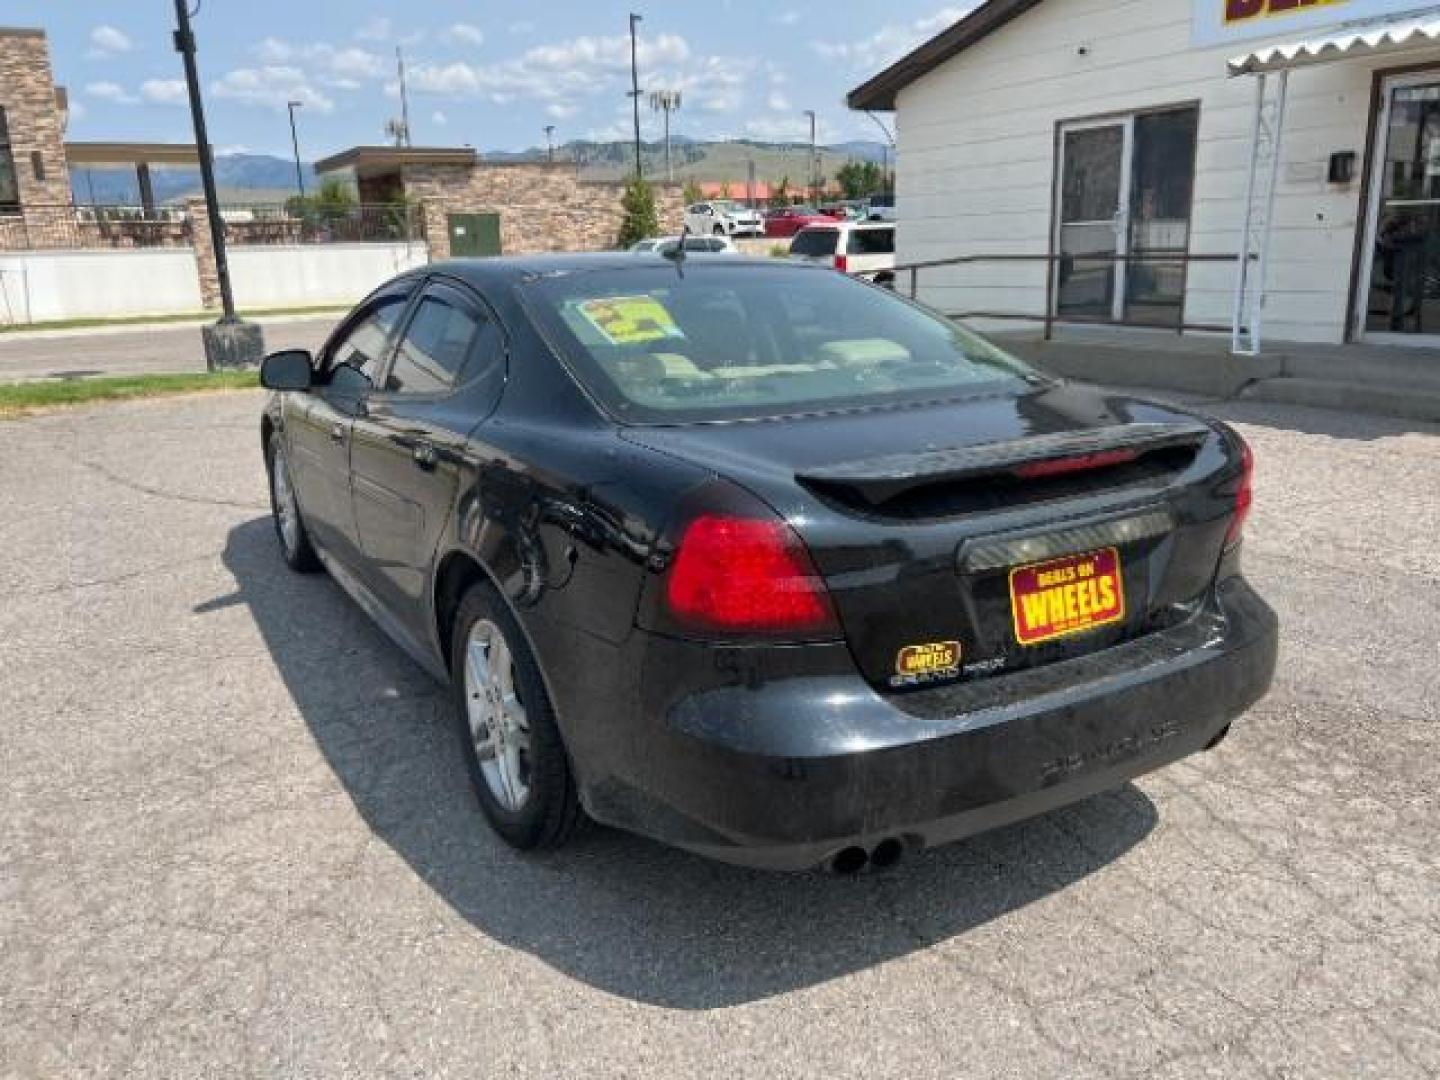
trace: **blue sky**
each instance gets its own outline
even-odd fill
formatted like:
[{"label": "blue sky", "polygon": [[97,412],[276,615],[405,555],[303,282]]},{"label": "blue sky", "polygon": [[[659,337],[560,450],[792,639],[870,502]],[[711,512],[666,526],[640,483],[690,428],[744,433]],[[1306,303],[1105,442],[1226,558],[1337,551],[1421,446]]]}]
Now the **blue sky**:
[{"label": "blue sky", "polygon": [[[383,122],[398,113],[394,49],[403,45],[409,72],[413,142],[512,149],[544,144],[544,126],[556,125],[556,139],[629,137],[627,5],[595,0],[431,0],[427,3],[389,0],[203,0],[195,24],[212,141],[220,151],[290,154],[286,100],[304,101],[300,119],[303,154],[312,159],[357,143],[384,143]],[[872,122],[844,108],[844,92],[962,14],[967,0],[824,0],[711,0],[635,1],[641,15],[641,89],[679,89],[684,98],[671,130],[694,138],[741,137],[791,142],[808,138],[803,109],[817,110],[822,143],[879,136]],[[174,5],[168,0],[5,0],[4,23],[47,29],[57,81],[69,87],[73,106],[70,139],[190,141],[179,56],[170,47]],[[644,110],[645,137],[659,137],[659,120]]]}]

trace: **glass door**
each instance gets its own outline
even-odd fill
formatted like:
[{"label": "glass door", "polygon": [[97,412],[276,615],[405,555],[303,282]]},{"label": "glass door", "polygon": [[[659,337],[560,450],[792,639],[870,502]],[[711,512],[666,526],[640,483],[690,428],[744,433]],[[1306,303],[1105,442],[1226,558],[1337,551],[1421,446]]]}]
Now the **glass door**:
[{"label": "glass door", "polygon": [[1432,72],[1392,78],[1385,85],[1374,160],[1371,165],[1371,200],[1367,223],[1368,232],[1366,273],[1362,277],[1362,331],[1367,339],[1431,345],[1440,344],[1440,73]]},{"label": "glass door", "polygon": [[1139,114],[1134,119],[1129,201],[1129,261],[1125,279],[1125,320],[1132,324],[1173,327],[1181,322],[1186,273],[1183,257],[1188,249],[1198,112],[1194,106]]},{"label": "glass door", "polygon": [[1128,238],[1128,177],[1133,126],[1130,118],[1121,120],[1066,124],[1061,129],[1059,203],[1056,228],[1056,315],[1065,318],[1116,322],[1123,316],[1125,267],[1122,260],[1112,257],[1124,255]]}]

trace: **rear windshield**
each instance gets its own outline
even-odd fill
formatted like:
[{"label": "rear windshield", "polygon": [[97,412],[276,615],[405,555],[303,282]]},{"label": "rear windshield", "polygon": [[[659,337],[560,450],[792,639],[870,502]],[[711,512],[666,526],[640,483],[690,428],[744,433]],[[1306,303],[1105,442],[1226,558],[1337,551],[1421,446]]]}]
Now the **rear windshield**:
[{"label": "rear windshield", "polygon": [[521,287],[529,307],[576,377],[613,416],[631,423],[675,423],[770,416],[955,397],[1007,388],[1019,389],[1036,377],[1022,364],[956,324],[885,291],[832,272],[798,268],[772,269],[720,260],[672,267],[584,270],[538,278]]},{"label": "rear windshield", "polygon": [[860,255],[894,254],[895,249],[895,230],[890,228],[857,228],[850,233],[847,248],[847,254]]},{"label": "rear windshield", "polygon": [[837,229],[816,228],[806,228],[799,231],[794,238],[790,250],[790,254],[810,256],[829,256],[835,254],[839,233]]}]

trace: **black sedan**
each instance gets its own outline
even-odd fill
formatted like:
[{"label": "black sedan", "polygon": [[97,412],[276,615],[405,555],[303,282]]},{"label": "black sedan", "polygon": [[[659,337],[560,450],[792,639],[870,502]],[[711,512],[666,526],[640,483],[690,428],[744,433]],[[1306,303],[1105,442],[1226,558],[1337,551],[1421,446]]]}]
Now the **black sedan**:
[{"label": "black sedan", "polygon": [[1251,452],[1225,424],[1150,402],[1049,380],[948,320],[891,293],[826,270],[776,262],[595,255],[456,261],[405,274],[375,291],[341,323],[317,357],[291,351],[267,357],[261,379],[272,391],[260,428],[284,560],[299,572],[324,567],[420,664],[451,685],[475,793],[494,830],[517,848],[555,847],[588,817],[728,861],[776,868],[854,871],[1080,799],[1215,744],[1271,682],[1278,622],[1240,573],[1239,547],[1251,496]]}]

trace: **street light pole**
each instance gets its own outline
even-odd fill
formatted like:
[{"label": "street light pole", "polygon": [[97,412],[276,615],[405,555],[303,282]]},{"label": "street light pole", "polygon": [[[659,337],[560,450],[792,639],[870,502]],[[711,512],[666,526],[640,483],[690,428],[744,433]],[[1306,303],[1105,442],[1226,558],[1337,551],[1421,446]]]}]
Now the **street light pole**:
[{"label": "street light pole", "polygon": [[633,112],[635,163],[637,180],[643,179],[640,126],[638,75],[638,64],[636,26],[642,19],[641,15],[630,13],[629,18],[630,42],[631,48],[632,88],[631,92]]},{"label": "street light pole", "polygon": [[182,55],[214,257],[217,281],[224,315],[218,322],[201,328],[208,369],[242,366],[258,363],[264,351],[262,330],[259,325],[237,319],[229,274],[224,225],[220,212],[215,180],[212,148],[208,138],[195,53],[196,45],[186,0],[175,0],[176,27],[173,46]]},{"label": "street light pole", "polygon": [[670,131],[670,112],[681,108],[681,91],[665,91],[650,92],[649,99],[652,110],[662,112],[664,119],[664,136],[666,176],[667,182],[674,182],[671,152]]},{"label": "street light pole", "polygon": [[298,143],[295,115],[295,109],[303,107],[303,102],[291,100],[287,102],[292,138],[297,187],[301,199],[305,199],[305,191],[302,167]]},{"label": "street light pole", "polygon": [[804,115],[808,117],[809,123],[809,184],[812,204],[818,204],[820,197],[818,189],[816,153],[816,114],[814,110],[805,110]]},{"label": "street light pole", "polygon": [[887,190],[886,194],[894,195],[894,180],[890,170],[890,163],[894,161],[896,154],[896,141],[892,132],[873,112],[866,109],[865,113],[880,129],[885,137],[885,143],[888,153],[884,153],[884,162],[881,167],[885,175]]},{"label": "street light pole", "polygon": [[213,239],[217,275],[225,321],[230,323],[236,319],[227,261],[223,220],[220,214],[214,174],[212,150],[208,138],[201,96],[198,68],[195,56],[196,47],[186,0],[175,0],[177,27],[174,37],[175,47],[182,55],[196,141],[202,184],[207,206],[207,215]]},{"label": "street light pole", "polygon": [[555,125],[546,125],[544,129],[547,141],[547,158],[548,162],[553,163],[554,159],[553,134],[555,129]]}]

